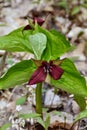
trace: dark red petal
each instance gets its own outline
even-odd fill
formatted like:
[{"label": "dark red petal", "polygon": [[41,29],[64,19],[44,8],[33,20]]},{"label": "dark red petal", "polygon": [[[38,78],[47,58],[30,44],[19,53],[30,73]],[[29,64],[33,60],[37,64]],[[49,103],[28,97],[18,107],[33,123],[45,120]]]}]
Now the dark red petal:
[{"label": "dark red petal", "polygon": [[30,25],[26,25],[23,30],[28,30],[32,29]]},{"label": "dark red petal", "polygon": [[52,65],[50,70],[49,73],[53,78],[55,80],[56,80],[60,79],[64,71],[63,69],[58,66],[54,65]]},{"label": "dark red petal", "polygon": [[42,66],[40,66],[33,74],[28,83],[28,85],[31,85],[39,83],[44,81],[46,77],[47,73],[44,71],[44,67]]},{"label": "dark red petal", "polygon": [[40,26],[44,23],[44,20],[40,18],[36,18],[35,16],[34,21],[35,24],[35,20]]}]

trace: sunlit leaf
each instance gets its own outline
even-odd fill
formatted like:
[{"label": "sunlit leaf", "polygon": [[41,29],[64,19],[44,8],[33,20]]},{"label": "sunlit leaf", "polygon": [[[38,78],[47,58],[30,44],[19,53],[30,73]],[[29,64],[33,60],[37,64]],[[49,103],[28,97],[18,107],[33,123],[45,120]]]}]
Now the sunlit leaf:
[{"label": "sunlit leaf", "polygon": [[29,38],[30,44],[34,53],[36,57],[36,59],[39,59],[37,60],[41,59],[41,56],[45,48],[46,48],[46,44],[47,40],[46,35],[45,35],[42,33],[37,33],[33,35],[30,35]]},{"label": "sunlit leaf", "polygon": [[81,119],[83,118],[87,118],[87,110],[83,110],[85,111],[80,112],[76,117],[74,122],[76,122]]},{"label": "sunlit leaf", "polygon": [[80,97],[80,95],[84,97],[87,96],[87,89],[86,82],[83,76],[81,76],[79,72],[77,70],[72,61],[66,58],[65,61],[64,59],[61,65],[61,67],[64,71],[63,75],[62,76],[59,80],[53,80],[53,78],[51,83],[53,83],[51,84],[66,91],[70,93],[72,93],[76,95],[79,95]]},{"label": "sunlit leaf", "polygon": [[74,98],[76,102],[77,102],[80,107],[80,109],[81,111],[85,109],[86,107],[86,102],[85,98],[81,96],[75,95]]},{"label": "sunlit leaf", "polygon": [[46,49],[44,51],[42,57],[43,60],[54,60],[58,58],[63,54],[69,50],[71,46],[70,45],[69,41],[67,40],[66,39],[62,34],[54,30],[48,31],[47,30],[40,27],[38,27],[39,29],[38,30],[46,35],[47,39]]},{"label": "sunlit leaf", "polygon": [[20,105],[24,104],[26,100],[26,96],[23,96],[19,98],[16,100],[16,105]]},{"label": "sunlit leaf", "polygon": [[79,6],[75,6],[72,11],[72,15],[76,15],[80,10],[80,7]]},{"label": "sunlit leaf", "polygon": [[28,113],[26,114],[21,114],[18,116],[24,118],[22,119],[34,118],[40,117],[42,115],[35,113]]},{"label": "sunlit leaf", "polygon": [[23,28],[19,28],[13,31],[7,35],[3,36],[0,37],[0,50],[4,50],[12,52],[32,52],[32,51],[29,41],[29,37],[28,39],[29,35],[33,34],[32,33],[32,30],[24,31],[23,33],[22,29],[23,31]]},{"label": "sunlit leaf", "polygon": [[25,60],[23,61],[22,61],[16,64],[7,70],[9,71],[5,72],[7,73],[3,75],[0,79],[0,89],[6,89],[11,87],[15,87],[13,86],[21,84],[27,82],[28,82],[29,79],[36,68],[36,67],[32,60]]}]

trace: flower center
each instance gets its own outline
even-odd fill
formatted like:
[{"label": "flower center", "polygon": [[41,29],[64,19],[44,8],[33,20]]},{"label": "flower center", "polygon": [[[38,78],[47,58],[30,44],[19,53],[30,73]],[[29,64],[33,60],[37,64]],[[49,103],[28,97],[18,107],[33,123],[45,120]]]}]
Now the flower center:
[{"label": "flower center", "polygon": [[48,73],[52,71],[52,67],[50,63],[46,62],[43,62],[42,64],[44,68],[44,71]]}]

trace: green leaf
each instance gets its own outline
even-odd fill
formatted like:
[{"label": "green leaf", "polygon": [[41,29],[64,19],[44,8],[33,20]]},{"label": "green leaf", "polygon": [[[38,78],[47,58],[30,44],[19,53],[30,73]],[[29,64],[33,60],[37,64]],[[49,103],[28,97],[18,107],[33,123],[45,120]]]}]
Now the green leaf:
[{"label": "green leaf", "polygon": [[41,117],[39,117],[37,118],[37,122],[42,125],[45,129],[45,130],[49,130],[48,129],[50,122],[50,117],[48,113],[46,116],[45,122]]},{"label": "green leaf", "polygon": [[29,42],[29,37],[28,39],[29,35],[33,34],[32,33],[32,30],[24,31],[23,32],[23,28],[19,28],[13,31],[7,35],[3,36],[0,37],[0,50],[4,50],[12,52],[31,52],[32,54],[32,50]]},{"label": "green leaf", "polygon": [[45,35],[42,33],[37,33],[33,35],[30,35],[29,37],[30,43],[33,51],[35,55],[38,60],[41,59],[41,56],[43,52],[46,47],[46,43],[47,41],[46,35]]},{"label": "green leaf", "polygon": [[0,130],[7,130],[7,127],[8,129],[11,125],[11,123],[8,123],[4,124],[1,128],[0,126]]},{"label": "green leaf", "polygon": [[43,126],[45,129],[45,123],[40,116],[38,119],[37,117],[37,122]]},{"label": "green leaf", "polygon": [[23,119],[34,118],[40,117],[42,115],[35,113],[28,113],[26,114],[20,114],[19,117],[23,118]]},{"label": "green leaf", "polygon": [[43,60],[54,60],[58,58],[63,54],[69,50],[70,48],[70,44],[62,34],[54,30],[48,31],[47,30],[40,27],[38,27],[38,30],[46,35],[47,39],[46,49],[44,51],[42,57]]},{"label": "green leaf", "polygon": [[85,3],[80,5],[81,6],[87,9],[87,4]]},{"label": "green leaf", "polygon": [[32,60],[25,60],[23,61],[22,61],[16,64],[15,65],[8,69],[7,73],[0,78],[0,89],[6,89],[11,87],[15,87],[13,86],[17,85],[27,82],[36,68],[36,67]]},{"label": "green leaf", "polygon": [[84,97],[76,95],[74,95],[74,98],[76,102],[77,102],[80,107],[80,109],[81,111],[85,109],[86,107],[86,101]]},{"label": "green leaf", "polygon": [[53,85],[66,91],[70,93],[74,93],[73,94],[85,97],[87,96],[87,89],[86,82],[83,76],[81,76],[79,72],[77,70],[72,61],[67,58],[65,59],[64,59],[61,65],[61,67],[64,71],[64,72],[60,79],[58,80],[53,80],[52,78],[52,85]]},{"label": "green leaf", "polygon": [[55,115],[61,116],[62,114],[60,111],[54,110],[53,113]]},{"label": "green leaf", "polygon": [[58,2],[58,6],[62,7],[62,8],[66,9],[66,12],[69,13],[69,4],[67,0],[63,0],[60,2]]},{"label": "green leaf", "polygon": [[25,103],[26,101],[26,96],[23,96],[19,98],[16,100],[16,105],[21,105]]},{"label": "green leaf", "polygon": [[49,114],[46,115],[45,126],[46,130],[48,130],[48,128],[50,124],[50,118]]},{"label": "green leaf", "polygon": [[76,15],[80,10],[80,7],[79,6],[75,6],[72,11],[72,15]]},{"label": "green leaf", "polygon": [[66,9],[68,5],[67,2],[68,1],[63,0],[57,4],[60,5],[58,6],[65,8]]},{"label": "green leaf", "polygon": [[6,24],[4,23],[0,23],[0,27],[6,26]]},{"label": "green leaf", "polygon": [[83,118],[87,118],[87,110],[83,110],[85,111],[80,112],[76,117],[74,122],[76,122],[81,119]]}]

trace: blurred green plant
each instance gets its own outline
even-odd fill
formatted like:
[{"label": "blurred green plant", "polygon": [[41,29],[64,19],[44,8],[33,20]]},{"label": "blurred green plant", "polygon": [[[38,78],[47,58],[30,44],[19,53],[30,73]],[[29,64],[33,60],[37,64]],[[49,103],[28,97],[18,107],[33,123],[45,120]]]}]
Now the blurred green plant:
[{"label": "blurred green plant", "polygon": [[0,127],[0,130],[7,130],[9,127],[10,129],[11,123],[7,123],[1,126],[3,127]]},{"label": "blurred green plant", "polygon": [[[75,0],[69,1],[71,0],[62,0],[58,2],[58,6],[59,6],[65,9],[67,14],[70,16],[71,14],[71,16],[75,15],[79,13],[82,7],[87,8],[87,2],[84,0],[83,2],[83,0],[80,2],[78,1],[77,3]],[[72,4],[72,8],[71,6]],[[74,4],[75,3],[77,4]]]}]

